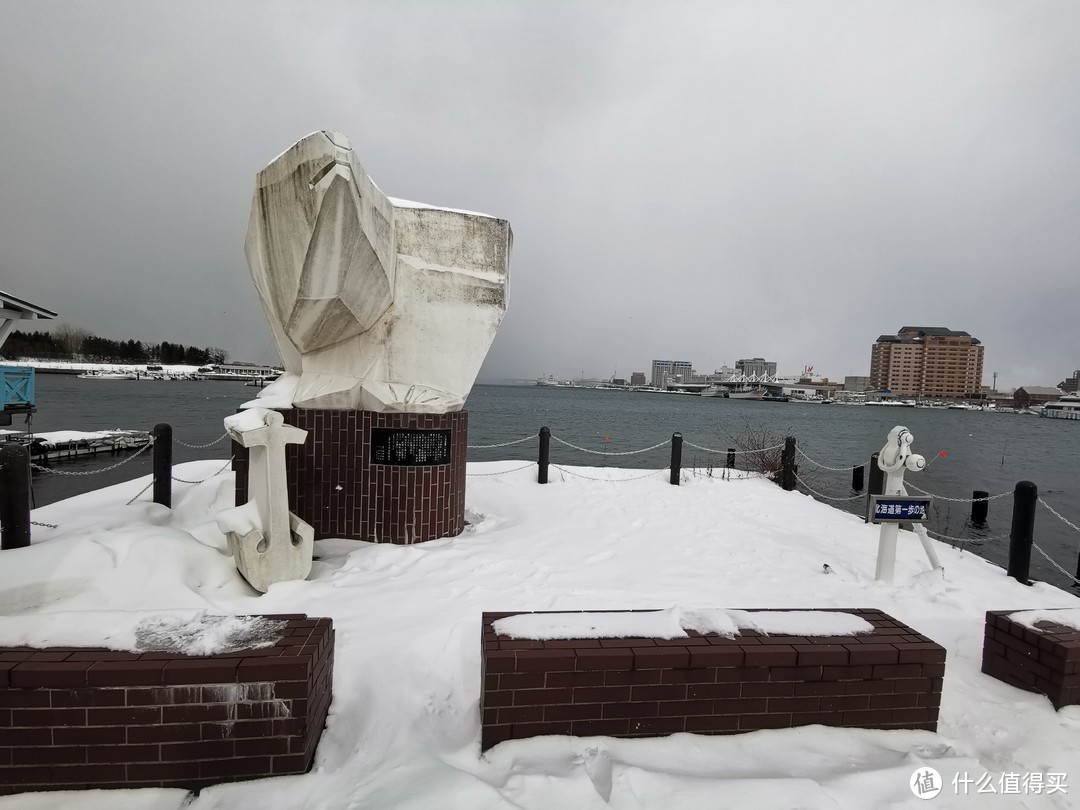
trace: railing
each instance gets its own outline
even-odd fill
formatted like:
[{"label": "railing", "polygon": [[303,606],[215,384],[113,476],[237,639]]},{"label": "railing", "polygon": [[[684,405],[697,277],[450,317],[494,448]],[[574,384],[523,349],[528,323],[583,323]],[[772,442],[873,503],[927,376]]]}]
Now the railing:
[{"label": "railing", "polygon": [[[799,489],[820,500],[837,504],[866,500],[869,495],[883,493],[883,479],[874,453],[869,464],[843,464],[820,462],[799,449],[793,436],[781,443],[758,448],[710,448],[685,440],[680,433],[653,445],[626,451],[588,449],[553,434],[544,426],[537,433],[500,443],[468,446],[472,451],[502,448],[537,440],[537,460],[492,472],[465,473],[470,477],[493,477],[512,474],[536,465],[538,483],[548,485],[552,468],[562,476],[615,483],[641,480],[669,472],[669,483],[678,486],[686,472],[682,463],[683,446],[723,459],[723,464],[708,462],[704,473],[711,477],[717,468],[725,480],[734,480],[738,457],[768,460],[762,475],[789,491]],[[189,481],[172,476],[172,442],[194,449],[206,449],[228,438],[227,433],[206,444],[190,444],[173,438],[170,425],[156,425],[151,441],[123,461],[89,472],[68,472],[30,463],[26,447],[12,443],[0,446],[0,549],[18,548],[30,543],[30,524],[57,527],[30,521],[30,470],[57,475],[86,476],[106,472],[127,464],[153,446],[154,452],[154,473],[150,482],[126,503],[132,504],[153,486],[155,503],[171,506],[171,483],[197,484],[226,472],[233,460],[203,481]],[[1073,531],[1080,534],[1080,527],[1039,496],[1036,484],[1023,480],[1011,491],[994,494],[976,490],[970,498],[954,498],[932,493],[908,483],[907,488],[945,503],[971,504],[971,525],[985,525],[989,502],[1013,496],[1013,509],[1010,532],[991,537],[956,537],[915,524],[915,530],[964,550],[967,544],[1010,540],[1008,575],[1028,584],[1032,549],[1076,586],[1080,586],[1080,554],[1075,575],[1070,573],[1034,541],[1034,515],[1039,505]],[[592,476],[551,461],[551,441],[574,452],[599,456],[624,458],[657,451],[670,445],[669,462],[662,467],[617,478]],[[797,458],[817,469],[833,472],[851,472],[850,494],[830,495],[814,482],[807,482],[808,473],[796,464]],[[868,466],[870,471],[868,491],[863,494],[864,473]],[[692,474],[700,474],[695,463]]]}]

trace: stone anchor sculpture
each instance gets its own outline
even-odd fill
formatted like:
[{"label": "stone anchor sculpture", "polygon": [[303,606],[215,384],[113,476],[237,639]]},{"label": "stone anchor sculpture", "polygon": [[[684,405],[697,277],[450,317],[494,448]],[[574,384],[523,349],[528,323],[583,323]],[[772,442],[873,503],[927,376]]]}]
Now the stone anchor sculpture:
[{"label": "stone anchor sculpture", "polygon": [[287,444],[303,444],[307,435],[306,431],[284,424],[281,413],[257,408],[225,418],[225,426],[231,438],[249,450],[249,487],[254,497],[245,505],[222,511],[216,518],[219,527],[226,536],[238,570],[252,586],[261,592],[266,592],[271,584],[281,581],[306,578],[312,566],[314,532],[312,527],[289,511],[286,481],[285,448]]},{"label": "stone anchor sculpture", "polygon": [[345,135],[323,130],[302,139],[258,173],[245,250],[255,285],[287,372],[300,376],[292,400],[294,407],[409,413],[445,413],[461,410],[505,311],[511,234],[508,222],[490,216],[411,203],[386,197],[361,168]]}]

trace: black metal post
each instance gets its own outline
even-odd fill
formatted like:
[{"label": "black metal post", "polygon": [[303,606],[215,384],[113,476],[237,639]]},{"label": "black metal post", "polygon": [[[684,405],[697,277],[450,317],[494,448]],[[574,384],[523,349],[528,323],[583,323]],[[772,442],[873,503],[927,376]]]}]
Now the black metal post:
[{"label": "black metal post", "polygon": [[0,536],[0,549],[6,550],[27,547],[31,544],[30,523],[31,499],[31,471],[29,454],[25,446],[15,443],[6,443],[0,449],[0,522],[2,529]]},{"label": "black metal post", "polygon": [[153,433],[154,438],[153,457],[153,502],[171,508],[172,456],[172,429],[170,424],[160,423],[155,426]]},{"label": "black metal post", "polygon": [[1024,584],[1030,584],[1029,577],[1031,550],[1033,543],[1034,523],[1038,492],[1037,486],[1031,481],[1020,481],[1015,487],[1007,575]]},{"label": "black metal post", "polygon": [[852,467],[852,474],[851,487],[854,492],[859,492],[863,490],[864,486],[864,475],[865,465]]},{"label": "black metal post", "polygon": [[871,454],[869,465],[869,477],[867,491],[866,506],[864,518],[868,522],[870,522],[870,496],[884,494],[885,475],[878,465],[879,452]]},{"label": "black metal post", "polygon": [[781,458],[781,469],[780,482],[783,489],[790,492],[796,488],[796,476],[795,453],[796,441],[794,437],[786,437],[784,447]]},{"label": "black metal post", "polygon": [[879,495],[884,494],[885,475],[878,464],[879,454],[875,452],[871,456],[869,467],[869,479],[868,494],[873,495]]},{"label": "black metal post", "polygon": [[734,448],[728,448],[727,452],[726,467],[729,469],[735,469],[735,460],[736,452]]},{"label": "black metal post", "polygon": [[540,484],[548,484],[548,473],[550,449],[550,431],[548,427],[544,426],[539,430],[538,482]]},{"label": "black metal post", "polygon": [[989,492],[977,490],[973,492],[973,500],[971,510],[971,522],[975,524],[985,524],[988,513],[988,502]]},{"label": "black metal post", "polygon": [[683,436],[677,432],[672,435],[671,465],[670,463],[670,484],[679,486],[681,474],[681,461]]}]

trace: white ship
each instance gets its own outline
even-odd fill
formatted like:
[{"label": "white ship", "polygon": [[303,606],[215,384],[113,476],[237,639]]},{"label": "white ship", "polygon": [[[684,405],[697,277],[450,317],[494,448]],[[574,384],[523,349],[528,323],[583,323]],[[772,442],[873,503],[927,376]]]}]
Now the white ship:
[{"label": "white ship", "polygon": [[1048,403],[1042,408],[1040,416],[1047,418],[1073,420],[1080,420],[1080,394],[1062,396],[1058,401]]}]

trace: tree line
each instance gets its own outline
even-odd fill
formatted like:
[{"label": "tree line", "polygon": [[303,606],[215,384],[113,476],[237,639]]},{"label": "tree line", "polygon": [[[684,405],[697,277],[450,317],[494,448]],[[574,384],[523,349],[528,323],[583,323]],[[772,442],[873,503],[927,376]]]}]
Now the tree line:
[{"label": "tree line", "polygon": [[217,347],[202,348],[164,341],[155,345],[134,340],[114,340],[98,336],[84,329],[64,325],[51,332],[38,331],[30,332],[12,331],[2,348],[5,357],[15,359],[19,358],[57,360],[77,362],[130,363],[136,364],[155,363],[167,365],[202,365],[227,362],[229,353]]}]

